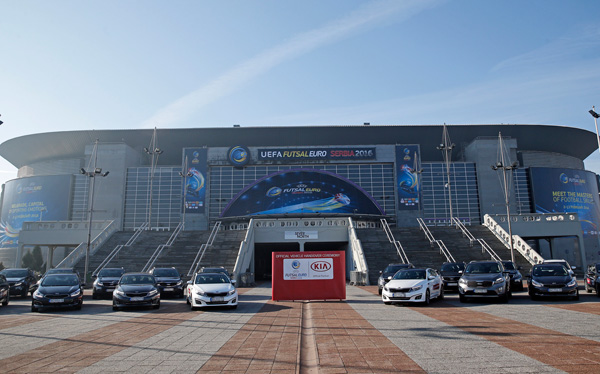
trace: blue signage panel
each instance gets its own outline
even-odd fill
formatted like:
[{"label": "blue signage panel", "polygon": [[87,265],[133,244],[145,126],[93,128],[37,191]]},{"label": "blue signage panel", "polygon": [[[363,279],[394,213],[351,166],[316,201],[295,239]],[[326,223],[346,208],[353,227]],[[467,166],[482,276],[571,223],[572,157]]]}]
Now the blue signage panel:
[{"label": "blue signage panel", "polygon": [[185,173],[183,197],[183,208],[186,213],[204,213],[205,206],[206,186],[207,164],[207,148],[199,148],[195,149],[184,149],[184,165]]},{"label": "blue signage panel", "polygon": [[17,247],[19,234],[24,222],[35,221],[65,220],[69,219],[69,204],[73,175],[60,175],[58,176],[42,176],[17,179],[10,181],[5,184],[4,198],[1,215],[0,234],[0,248]]},{"label": "blue signage panel", "polygon": [[533,201],[536,213],[561,213],[570,212],[577,213],[581,222],[584,236],[599,235],[598,224],[600,220],[600,202],[596,175],[588,171],[572,169],[550,168],[539,168],[533,167],[529,169],[532,188]]},{"label": "blue signage panel", "polygon": [[398,192],[398,210],[415,210],[419,209],[420,191],[420,182],[418,170],[419,160],[419,145],[397,145],[395,150],[396,156],[397,194]]},{"label": "blue signage panel", "polygon": [[384,215],[383,210],[367,192],[352,182],[338,175],[320,170],[308,169],[292,169],[273,174],[258,180],[253,184],[247,187],[231,201],[221,214],[222,217],[257,215],[276,215],[305,213],[310,214],[349,214],[353,213],[362,214]]},{"label": "blue signage panel", "polygon": [[277,149],[273,148],[263,149],[258,149],[258,160],[265,161],[290,161],[309,160],[313,161],[318,160],[371,160],[376,159],[376,147],[336,148],[328,147],[326,148],[287,148]]}]

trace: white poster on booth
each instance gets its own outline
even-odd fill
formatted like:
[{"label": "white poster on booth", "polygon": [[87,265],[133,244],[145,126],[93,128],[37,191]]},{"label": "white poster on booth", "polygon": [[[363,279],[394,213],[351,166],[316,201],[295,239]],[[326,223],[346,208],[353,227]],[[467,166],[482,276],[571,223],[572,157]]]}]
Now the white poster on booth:
[{"label": "white poster on booth", "polygon": [[318,239],[318,231],[305,231],[299,230],[297,231],[285,231],[285,239],[288,240],[301,240],[314,239]]},{"label": "white poster on booth", "polygon": [[333,279],[333,258],[300,258],[298,259],[284,259],[283,262],[284,280],[314,280]]}]

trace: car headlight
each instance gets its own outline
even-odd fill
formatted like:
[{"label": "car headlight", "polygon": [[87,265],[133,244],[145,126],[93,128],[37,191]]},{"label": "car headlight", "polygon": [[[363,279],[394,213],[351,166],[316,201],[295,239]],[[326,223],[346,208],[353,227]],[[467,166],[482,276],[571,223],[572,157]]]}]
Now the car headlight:
[{"label": "car headlight", "polygon": [[205,296],[206,294],[203,290],[199,289],[197,291],[196,289],[196,294],[199,296]]},{"label": "car headlight", "polygon": [[229,291],[227,295],[230,296],[234,294],[235,294],[236,290],[234,289],[233,289]]},{"label": "car headlight", "polygon": [[148,294],[148,296],[153,296],[157,294],[158,292],[158,290],[156,289],[151,290]]},{"label": "car headlight", "polygon": [[422,289],[423,287],[423,285],[417,285],[419,286],[412,287],[410,290],[410,292],[414,292]]},{"label": "car headlight", "polygon": [[502,277],[498,277],[498,278],[494,280],[494,284],[500,284],[504,282],[506,280]]},{"label": "car headlight", "polygon": [[532,285],[536,287],[542,287],[542,284],[532,279],[531,282]]},{"label": "car headlight", "polygon": [[567,287],[573,287],[577,285],[577,282],[575,278],[573,278],[567,285]]},{"label": "car headlight", "polygon": [[467,280],[463,279],[464,278],[460,278],[458,283],[461,285],[465,285],[466,286],[467,284]]},{"label": "car headlight", "polygon": [[99,286],[104,286],[103,282],[99,281],[96,281],[96,285]]},{"label": "car headlight", "polygon": [[176,285],[179,286],[183,284],[183,281],[181,280],[179,280]]},{"label": "car headlight", "polygon": [[46,296],[39,291],[40,290],[36,290],[33,295],[34,298],[43,298]]},{"label": "car headlight", "polygon": [[123,296],[125,296],[125,293],[121,290],[115,289],[113,292],[114,295]]},{"label": "car headlight", "polygon": [[80,291],[79,289],[75,291],[70,294],[71,297],[76,297],[80,295],[81,293],[81,289]]}]

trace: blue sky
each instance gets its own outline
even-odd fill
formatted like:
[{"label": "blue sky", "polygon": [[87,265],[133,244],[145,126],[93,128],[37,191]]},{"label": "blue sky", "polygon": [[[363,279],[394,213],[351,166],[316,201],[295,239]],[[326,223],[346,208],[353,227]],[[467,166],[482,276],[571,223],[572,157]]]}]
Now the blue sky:
[{"label": "blue sky", "polygon": [[[594,104],[600,112],[600,1],[518,0],[471,0],[449,1],[431,0],[357,1],[353,0],[255,1],[36,1],[22,0],[0,2],[0,121],[0,142],[23,135],[64,130],[211,127],[300,125],[359,125],[366,121],[376,125],[431,124],[547,124],[577,127],[595,131],[593,118],[587,112]],[[16,177],[16,169],[0,158],[0,183]],[[600,174],[600,153],[596,152],[586,160],[586,168]]]}]

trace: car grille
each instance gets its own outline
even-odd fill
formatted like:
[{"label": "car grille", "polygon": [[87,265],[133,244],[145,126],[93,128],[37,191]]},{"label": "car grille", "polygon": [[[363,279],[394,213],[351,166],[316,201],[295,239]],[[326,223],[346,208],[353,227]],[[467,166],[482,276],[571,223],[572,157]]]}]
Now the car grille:
[{"label": "car grille", "polygon": [[55,293],[51,294],[46,294],[45,297],[52,299],[56,298],[58,299],[63,298],[67,298],[69,295],[65,293]]},{"label": "car grille", "polygon": [[177,282],[159,282],[158,285],[164,287],[169,287],[176,286],[177,284]]},{"label": "car grille", "polygon": [[543,284],[544,287],[553,288],[562,288],[566,287],[566,285],[562,283],[560,284]]},{"label": "car grille", "polygon": [[410,291],[410,288],[389,288],[389,291],[392,292],[402,292],[406,293]]},{"label": "car grille", "polygon": [[118,282],[119,281],[102,281],[102,284],[105,286],[116,286]]},{"label": "car grille", "polygon": [[128,297],[143,297],[147,296],[147,292],[127,292],[126,295]]},{"label": "car grille", "polygon": [[449,281],[454,282],[458,281],[460,278],[459,276],[445,276],[442,278],[446,281]]},{"label": "car grille", "polygon": [[227,292],[213,293],[208,292],[207,294],[206,292],[206,296],[211,297],[216,297],[220,296],[224,297],[227,296]]},{"label": "car grille", "polygon": [[493,282],[491,281],[468,281],[467,284],[468,287],[491,287],[493,284]]}]

